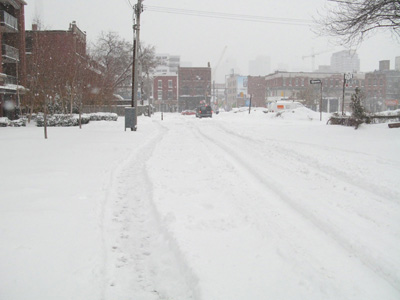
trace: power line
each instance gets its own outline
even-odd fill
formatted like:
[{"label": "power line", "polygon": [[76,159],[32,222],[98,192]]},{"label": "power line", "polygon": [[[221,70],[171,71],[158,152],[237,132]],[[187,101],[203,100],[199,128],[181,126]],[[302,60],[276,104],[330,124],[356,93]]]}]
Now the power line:
[{"label": "power line", "polygon": [[289,18],[283,18],[260,16],[250,15],[225,13],[208,11],[193,10],[173,8],[145,5],[144,9],[148,11],[164,13],[177,14],[192,16],[203,17],[232,20],[254,22],[258,22],[278,24],[309,26],[315,24],[312,20]]}]

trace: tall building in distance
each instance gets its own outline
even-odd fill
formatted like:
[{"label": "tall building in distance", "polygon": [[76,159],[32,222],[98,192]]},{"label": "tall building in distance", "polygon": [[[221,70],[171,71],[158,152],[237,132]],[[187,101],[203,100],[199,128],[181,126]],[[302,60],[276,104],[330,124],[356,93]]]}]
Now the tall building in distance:
[{"label": "tall building in distance", "polygon": [[395,57],[395,69],[396,71],[400,71],[400,56],[396,56],[398,57]]},{"label": "tall building in distance", "polygon": [[249,61],[249,75],[252,76],[264,76],[270,73],[271,71],[271,61],[270,57],[266,56],[257,56],[256,59]]},{"label": "tall building in distance", "polygon": [[158,59],[160,63],[159,66],[157,66],[155,71],[156,75],[163,75],[176,74],[178,73],[178,69],[180,66],[180,56],[167,54],[156,54],[156,59]]},{"label": "tall building in distance", "polygon": [[336,52],[332,54],[331,59],[331,70],[334,72],[344,73],[347,72],[359,72],[360,70],[360,60],[357,53],[353,50],[344,50],[342,51]]},{"label": "tall building in distance", "polygon": [[389,71],[390,69],[390,60],[383,60],[379,61],[379,71]]}]

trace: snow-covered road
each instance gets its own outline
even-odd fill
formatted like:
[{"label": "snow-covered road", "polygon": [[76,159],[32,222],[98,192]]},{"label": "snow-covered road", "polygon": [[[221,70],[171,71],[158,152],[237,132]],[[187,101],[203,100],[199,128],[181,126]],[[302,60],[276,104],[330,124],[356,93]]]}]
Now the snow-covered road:
[{"label": "snow-covered road", "polygon": [[[118,299],[152,300],[161,299],[187,300],[310,299],[400,299],[400,198],[400,134],[384,125],[362,126],[359,130],[338,126],[327,126],[310,112],[297,112],[277,119],[257,111],[250,115],[246,113],[223,113],[206,120],[177,114],[164,114],[164,121],[157,114],[152,118],[140,118],[138,132],[116,132],[117,126],[107,129],[107,137],[112,135],[113,145],[103,145],[101,152],[108,168],[96,167],[88,174],[97,178],[103,192],[87,198],[96,203],[94,226],[81,222],[83,235],[92,229],[96,248],[83,251],[81,259],[93,255],[92,271],[94,279],[85,271],[79,272],[72,268],[77,275],[84,273],[94,295],[80,297],[78,288],[60,299]],[[80,133],[89,132],[84,141],[89,144],[95,132],[101,133],[107,124],[90,125]],[[77,162],[82,163],[92,155],[82,147],[82,157]],[[17,284],[11,286],[4,295],[17,295]],[[24,259],[17,255],[0,247],[12,259]],[[0,222],[0,228],[12,227],[12,221]],[[82,195],[90,192],[89,188],[80,187]],[[69,252],[78,252],[80,248],[71,246]],[[68,276],[71,287],[75,281]],[[121,154],[113,158],[112,153]]]}]

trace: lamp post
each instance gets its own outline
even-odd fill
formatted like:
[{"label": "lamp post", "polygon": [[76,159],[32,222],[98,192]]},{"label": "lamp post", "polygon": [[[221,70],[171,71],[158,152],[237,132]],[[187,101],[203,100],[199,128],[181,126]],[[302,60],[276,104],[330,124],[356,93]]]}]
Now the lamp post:
[{"label": "lamp post", "polygon": [[322,121],[322,80],[318,79],[313,79],[315,80],[310,80],[310,84],[320,84],[320,102],[319,106],[320,114],[320,121]]}]

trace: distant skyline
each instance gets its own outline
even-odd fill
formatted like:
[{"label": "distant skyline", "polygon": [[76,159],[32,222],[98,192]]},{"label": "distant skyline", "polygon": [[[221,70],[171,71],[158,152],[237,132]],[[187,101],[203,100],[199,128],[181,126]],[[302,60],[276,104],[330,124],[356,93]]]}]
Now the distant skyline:
[{"label": "distant skyline", "polygon": [[[223,78],[225,71],[223,66],[232,62],[230,69],[234,68],[245,76],[249,71],[249,62],[260,56],[267,56],[271,58],[271,72],[286,65],[288,71],[311,71],[313,53],[322,53],[315,56],[315,69],[320,65],[329,65],[332,53],[346,49],[336,45],[333,38],[319,37],[314,33],[315,25],[290,25],[282,19],[298,19],[311,21],[324,11],[326,0],[280,0],[279,2],[271,0],[249,0],[245,1],[223,0],[205,0],[201,1],[171,0],[167,2],[163,0],[143,0],[144,8],[141,23],[141,41],[155,46],[157,53],[168,53],[181,56],[181,61],[189,62],[195,67],[207,66],[208,61],[214,68],[224,51],[217,73],[218,78]],[[114,31],[128,41],[132,40],[133,11],[129,3],[136,4],[136,0],[85,0],[26,0],[26,28],[31,30],[31,25],[35,17],[39,17],[45,28],[51,29],[66,30],[72,21],[76,21],[79,28],[87,33],[88,44],[95,41],[102,32]],[[364,42],[356,49],[360,59],[360,70],[364,72],[378,69],[380,60],[390,60],[392,69],[394,69],[396,56],[400,56],[400,43],[387,32],[377,32],[377,34]],[[243,16],[254,21],[240,21],[236,19],[203,17],[197,16],[202,12],[218,12],[220,16],[224,14]],[[161,7],[163,12],[154,11],[153,7]],[[193,11],[195,15],[181,13],[188,10]],[[265,23],[266,18],[278,18],[277,22],[272,19]],[[263,16],[262,21],[255,22],[258,16]],[[174,8],[180,14],[172,13]]]}]

